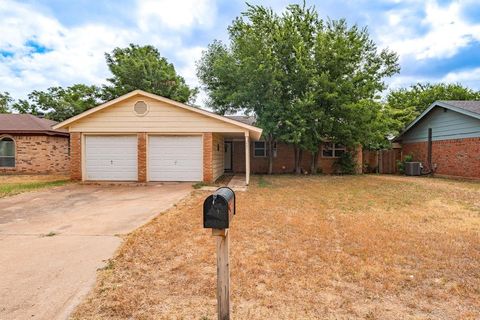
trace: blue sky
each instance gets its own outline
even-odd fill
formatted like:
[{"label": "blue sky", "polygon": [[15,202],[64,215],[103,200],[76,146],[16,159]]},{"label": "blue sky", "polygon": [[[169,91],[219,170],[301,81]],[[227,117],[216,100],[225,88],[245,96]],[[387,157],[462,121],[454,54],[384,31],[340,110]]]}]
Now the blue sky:
[{"label": "blue sky", "polygon": [[[215,39],[227,40],[227,25],[246,8],[245,1],[209,0],[127,0],[107,1],[77,0],[73,1],[57,0],[0,0],[0,92],[8,91],[16,98],[23,98],[33,90],[41,90],[58,85],[67,86],[75,83],[102,84],[109,75],[104,59],[104,53],[118,46],[125,46],[130,43],[155,45],[191,86],[199,86],[195,74],[195,64],[205,47]],[[442,0],[388,0],[382,1],[354,0],[309,0],[306,5],[314,5],[322,17],[335,19],[346,18],[349,23],[368,27],[372,37],[380,48],[388,47],[399,54],[402,72],[388,81],[391,88],[407,86],[417,82],[459,82],[480,91],[480,6],[477,0],[454,1]],[[254,4],[263,4],[281,12],[288,4],[296,1],[248,1]],[[203,105],[205,95],[202,91],[197,100],[197,104]]]}]

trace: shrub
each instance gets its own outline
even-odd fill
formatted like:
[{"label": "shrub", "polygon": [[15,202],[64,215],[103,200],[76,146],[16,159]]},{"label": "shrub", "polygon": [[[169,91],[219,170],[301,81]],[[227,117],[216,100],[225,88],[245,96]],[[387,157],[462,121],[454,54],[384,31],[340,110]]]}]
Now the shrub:
[{"label": "shrub", "polygon": [[335,165],[335,170],[337,174],[355,174],[356,172],[357,162],[356,164],[355,158],[352,153],[348,152],[345,152],[336,160]]},{"label": "shrub", "polygon": [[399,173],[404,174],[405,172],[405,162],[411,162],[413,159],[413,155],[409,154],[410,155],[405,155],[403,161],[397,160],[397,168]]}]

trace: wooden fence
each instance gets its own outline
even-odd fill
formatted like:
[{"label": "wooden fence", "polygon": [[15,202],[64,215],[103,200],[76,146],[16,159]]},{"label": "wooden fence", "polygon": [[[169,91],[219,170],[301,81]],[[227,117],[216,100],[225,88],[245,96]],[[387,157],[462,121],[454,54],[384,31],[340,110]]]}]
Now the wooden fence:
[{"label": "wooden fence", "polygon": [[375,173],[390,174],[394,174],[398,172],[397,165],[397,161],[401,161],[401,149],[392,149],[388,150],[378,150],[380,151],[364,150],[363,153],[363,173]]}]

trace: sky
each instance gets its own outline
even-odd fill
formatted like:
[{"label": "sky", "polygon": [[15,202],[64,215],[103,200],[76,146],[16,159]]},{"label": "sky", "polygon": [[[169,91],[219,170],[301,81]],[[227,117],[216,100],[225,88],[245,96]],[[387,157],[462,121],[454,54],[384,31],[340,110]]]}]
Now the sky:
[{"label": "sky", "polygon": [[[124,47],[131,43],[143,45],[150,44],[158,48],[161,54],[174,64],[177,71],[192,86],[200,86],[196,74],[195,62],[199,59],[203,50],[215,39],[228,41],[227,26],[246,9],[245,1],[224,0],[48,0],[0,0],[0,92],[8,91],[15,99],[24,98],[33,90],[44,90],[52,86],[67,86],[77,83],[101,85],[110,75],[104,59],[104,52],[110,52],[116,47]],[[368,27],[371,36],[380,49],[387,48],[398,53],[402,72],[387,81],[390,88],[404,87],[419,82],[457,82],[480,91],[480,4],[478,0],[453,1],[441,0],[386,0],[382,1],[366,0],[308,0],[307,5],[314,5],[321,17],[333,19],[346,18],[348,23]],[[252,0],[248,3],[265,5],[281,13],[289,3],[300,3],[294,0],[262,1]],[[207,95],[202,91],[197,98],[196,104],[203,106]]]}]

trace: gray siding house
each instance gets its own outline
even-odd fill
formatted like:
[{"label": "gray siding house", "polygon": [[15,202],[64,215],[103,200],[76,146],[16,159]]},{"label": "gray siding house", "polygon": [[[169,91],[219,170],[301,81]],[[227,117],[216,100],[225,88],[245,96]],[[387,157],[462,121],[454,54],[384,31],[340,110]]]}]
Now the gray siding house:
[{"label": "gray siding house", "polygon": [[436,101],[431,105],[406,128],[394,141],[401,143],[403,156],[412,155],[415,160],[427,164],[428,132],[432,128],[432,162],[436,168],[436,173],[442,175],[475,178],[480,178],[480,101]]}]

